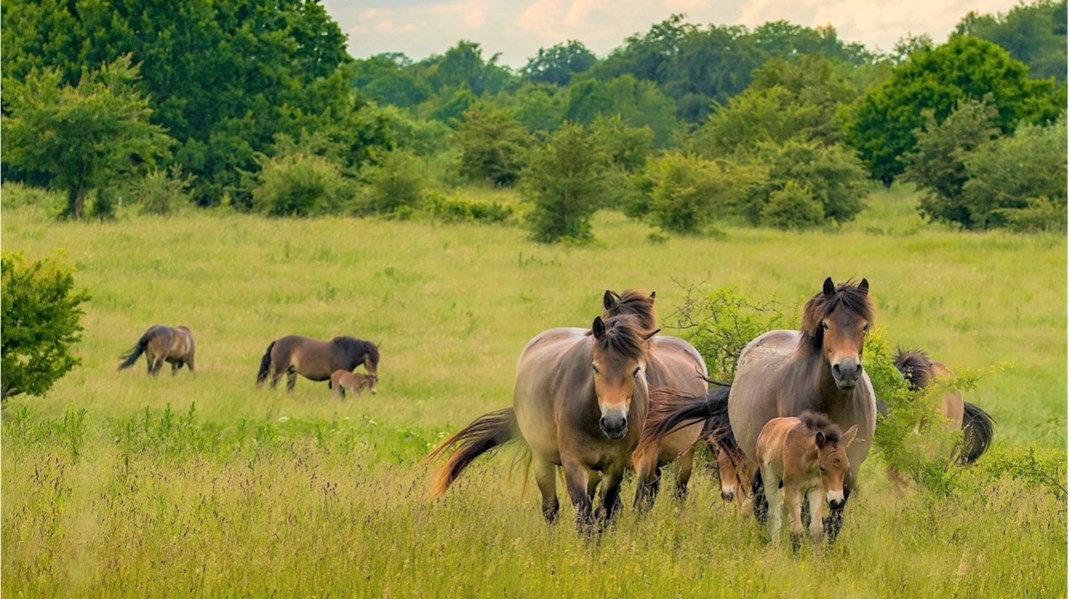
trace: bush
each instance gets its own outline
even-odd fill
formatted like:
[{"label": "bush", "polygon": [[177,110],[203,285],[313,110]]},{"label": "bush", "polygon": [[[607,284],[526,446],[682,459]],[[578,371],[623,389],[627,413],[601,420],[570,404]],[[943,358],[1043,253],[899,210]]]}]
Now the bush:
[{"label": "bush", "polygon": [[349,198],[351,187],[337,164],[317,155],[298,151],[261,159],[261,170],[256,178],[257,182],[252,190],[253,204],[255,208],[271,216],[296,216],[303,217],[327,214],[335,214],[343,208]]},{"label": "bush", "polygon": [[80,362],[71,352],[73,345],[80,341],[82,328],[79,320],[83,313],[80,305],[89,299],[87,292],[74,290],[73,269],[58,256],[36,261],[27,261],[21,253],[2,252],[2,284],[0,290],[3,326],[0,330],[0,350],[3,376],[0,400],[6,401],[10,397],[24,394],[40,396],[47,392],[55,382]]},{"label": "bush", "polygon": [[430,185],[424,174],[424,167],[420,160],[410,153],[403,151],[393,151],[384,155],[377,165],[366,167],[362,177],[364,182],[362,208],[363,212],[386,214],[405,219],[421,206],[428,194]]},{"label": "bush", "polygon": [[193,200],[190,188],[192,177],[183,175],[180,166],[176,164],[166,170],[154,169],[136,183],[133,189],[133,198],[141,205],[141,212],[150,214],[163,215],[172,214],[192,204]]},{"label": "bush", "polygon": [[448,198],[444,197],[433,197],[429,203],[429,209],[432,217],[440,219],[446,222],[471,222],[502,223],[508,220],[513,213],[513,209],[497,202],[490,203],[465,200],[459,197]]},{"label": "bush", "polygon": [[477,104],[466,111],[455,135],[462,150],[460,172],[472,181],[486,181],[496,185],[509,186],[516,182],[525,163],[526,151],[530,138],[523,124],[502,110]]},{"label": "bush", "polygon": [[761,207],[758,212],[759,218],[765,203],[771,200],[774,191],[786,189],[789,181],[793,181],[801,188],[809,191],[810,195],[822,208],[822,221],[839,224],[850,222],[864,207],[861,198],[866,194],[870,186],[866,171],[861,162],[851,151],[838,144],[822,146],[814,142],[790,141],[780,145],[769,144],[761,147],[757,155],[758,164],[767,165],[769,176],[769,195],[761,199]]},{"label": "bush", "polygon": [[799,229],[817,226],[824,222],[823,206],[812,196],[809,190],[793,180],[788,180],[782,189],[775,191],[770,195],[769,200],[762,209],[761,220],[764,225],[785,229]]},{"label": "bush", "polygon": [[726,182],[716,164],[693,155],[671,153],[650,163],[646,174],[652,184],[649,207],[650,217],[654,224],[667,231],[678,233],[698,233],[713,219],[716,204],[724,192]]}]

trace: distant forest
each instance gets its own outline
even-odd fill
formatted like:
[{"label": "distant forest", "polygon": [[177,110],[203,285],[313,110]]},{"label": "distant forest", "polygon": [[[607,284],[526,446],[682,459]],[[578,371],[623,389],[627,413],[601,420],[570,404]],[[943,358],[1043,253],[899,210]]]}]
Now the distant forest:
[{"label": "distant forest", "polygon": [[[851,220],[869,182],[912,181],[929,194],[921,209],[928,217],[971,228],[1002,226],[1046,228],[1066,210],[1065,175],[1059,188],[993,189],[1001,183],[982,179],[1019,152],[1048,151],[1054,163],[1065,150],[1067,3],[1040,0],[997,15],[965,14],[948,42],[938,45],[926,36],[902,38],[887,55],[842,41],[831,27],[807,28],[779,20],[756,27],[700,25],[679,14],[631,36],[605,57],[598,57],[577,40],[541,49],[518,71],[502,65],[475,42],[463,40],[441,53],[416,62],[397,52],[357,58],[347,55],[345,36],[317,0],[142,1],[10,0],[0,5],[5,30],[2,38],[4,181],[61,190],[67,199],[64,215],[109,217],[120,200],[157,212],[221,205],[286,217],[340,212],[410,217],[428,213],[491,220],[508,219],[513,207],[466,201],[458,190],[471,185],[516,188],[534,207],[525,217],[539,240],[589,236],[584,224],[538,223],[541,211],[569,213],[571,198],[597,197],[579,211],[614,207],[673,232],[699,232],[712,218],[796,228]],[[571,164],[580,169],[569,183],[550,175]],[[539,234],[539,226],[563,228],[563,233]]]}]

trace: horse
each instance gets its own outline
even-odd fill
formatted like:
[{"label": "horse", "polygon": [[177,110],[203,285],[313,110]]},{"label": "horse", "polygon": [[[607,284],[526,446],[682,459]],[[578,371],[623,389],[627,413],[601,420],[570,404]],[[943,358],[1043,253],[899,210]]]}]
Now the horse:
[{"label": "horse", "polygon": [[[746,469],[746,462],[728,427],[718,430],[714,425],[716,419],[708,418],[703,427],[701,435],[714,458],[723,501],[734,503],[738,512],[742,512],[750,505],[749,482],[749,474]],[[725,411],[727,408],[727,392],[723,392],[723,400],[718,401],[712,390],[709,399],[711,413],[719,404]],[[726,414],[723,419],[727,419]]]},{"label": "horse", "polygon": [[147,329],[133,348],[121,356],[122,361],[116,370],[122,370],[132,366],[143,353],[146,355],[148,374],[156,377],[164,362],[171,363],[173,377],[184,364],[193,374],[195,346],[190,329],[185,326],[172,327],[165,325],[153,325]]},{"label": "horse", "polygon": [[371,342],[348,336],[337,336],[327,342],[296,335],[289,335],[271,342],[262,358],[256,381],[257,388],[261,387],[270,373],[272,377],[270,386],[273,390],[284,372],[287,376],[287,391],[292,393],[298,373],[312,381],[327,381],[336,370],[354,371],[362,363],[371,375],[378,377],[378,366],[380,359],[379,347]]},{"label": "horse", "polygon": [[[679,393],[705,394],[708,386],[706,365],[701,355],[691,344],[677,337],[653,334],[657,332],[656,318],[653,306],[656,295],[653,291],[648,296],[636,290],[630,289],[618,294],[608,290],[603,295],[603,318],[609,319],[617,315],[632,315],[638,320],[641,330],[650,335],[651,345],[645,369],[649,388],[669,390]],[[654,445],[648,445],[633,454],[633,465],[637,473],[637,486],[634,504],[638,509],[645,510],[651,507],[659,489],[662,468],[678,460],[678,469],[673,494],[678,498],[685,498],[693,468],[694,449],[703,427],[700,422],[671,432]]]},{"label": "horse", "polygon": [[[964,401],[961,390],[954,389],[942,395],[939,410],[946,420],[946,429],[963,431],[962,451],[958,455],[958,462],[963,465],[972,464],[986,451],[994,436],[995,423],[992,417],[981,408],[969,402]],[[940,362],[932,361],[924,351],[916,349],[906,349],[899,348],[893,362],[913,391],[923,390],[935,382],[949,381],[954,378],[953,372]],[[878,401],[878,412],[886,414],[886,407]]]},{"label": "horse", "polygon": [[849,458],[846,451],[857,437],[858,425],[854,425],[844,434],[822,414],[806,411],[798,417],[775,417],[764,425],[757,439],[756,453],[765,495],[769,503],[771,539],[774,543],[778,543],[784,510],[789,512],[792,546],[797,550],[803,534],[802,503],[804,496],[808,503],[810,518],[809,532],[813,543],[818,544],[823,536],[822,505],[826,503],[834,510],[845,501],[844,477],[849,467]]},{"label": "horse", "polygon": [[764,333],[745,345],[737,362],[736,375],[727,392],[727,410],[712,410],[709,398],[699,395],[681,396],[662,409],[654,402],[650,419],[657,423],[644,433],[640,445],[657,443],[663,435],[678,429],[682,423],[708,420],[707,425],[732,437],[746,463],[746,471],[755,473],[751,485],[754,514],[762,521],[768,514],[757,463],[757,437],[767,421],[779,416],[796,416],[807,410],[822,413],[843,430],[858,424],[859,436],[849,449],[850,466],[845,481],[845,501],[830,512],[826,528],[831,540],[835,540],[842,526],[842,515],[848,499],[857,482],[858,472],[871,447],[876,420],[876,402],[872,385],[862,366],[863,343],[873,317],[868,281],[864,277],[856,287],[850,280],[837,286],[827,277],[820,291],[805,303],[800,331],[776,330]]},{"label": "horse", "polygon": [[[429,496],[440,497],[471,462],[479,456],[512,441],[521,441],[529,451],[541,497],[541,511],[546,522],[555,523],[559,511],[555,475],[556,467],[563,468],[565,484],[575,512],[577,530],[585,534],[608,525],[620,504],[620,487],[647,412],[648,388],[645,369],[649,355],[649,340],[656,332],[645,331],[636,316],[624,314],[605,319],[596,316],[589,330],[578,328],[552,328],[537,335],[526,344],[517,362],[512,407],[498,410],[480,417],[444,441],[423,460],[424,464],[451,449],[457,448],[437,473]],[[600,507],[594,509],[595,492],[600,495]]]},{"label": "horse", "polygon": [[345,393],[345,389],[349,389],[353,393],[359,397],[365,388],[369,389],[374,396],[377,392],[376,385],[378,380],[376,375],[357,373],[344,370],[336,370],[331,376],[328,384],[333,393],[340,399],[344,399]]}]

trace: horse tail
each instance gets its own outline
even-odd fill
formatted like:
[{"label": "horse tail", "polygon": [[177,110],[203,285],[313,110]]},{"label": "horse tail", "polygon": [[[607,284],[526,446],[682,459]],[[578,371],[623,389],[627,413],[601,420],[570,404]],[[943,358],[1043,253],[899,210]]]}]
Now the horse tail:
[{"label": "horse tail", "polygon": [[257,387],[261,387],[265,381],[268,375],[271,363],[271,352],[277,341],[272,341],[267,348],[266,352],[262,358],[257,376],[256,383]]},{"label": "horse tail", "polygon": [[128,368],[133,365],[145,350],[148,344],[156,334],[156,329],[154,326],[144,333],[133,348],[120,356],[123,360],[119,365],[117,370],[122,370]]},{"label": "horse tail", "polygon": [[456,446],[457,450],[439,470],[429,494],[432,499],[444,494],[452,482],[457,479],[466,467],[479,456],[520,438],[519,428],[514,408],[505,408],[481,416],[462,429],[445,440],[420,462],[425,464],[444,452]]},{"label": "horse tail", "polygon": [[730,385],[717,383],[704,395],[690,395],[663,388],[655,389],[650,396],[650,408],[637,446],[633,453],[633,463],[640,463],[642,456],[658,447],[664,438],[680,429],[702,421],[704,434],[708,432],[707,439],[730,441],[730,447],[738,448],[728,423],[727,408],[727,401]]},{"label": "horse tail", "polygon": [[988,448],[994,437],[995,421],[989,414],[979,407],[969,402],[964,402],[964,410],[965,414],[962,425],[964,440],[964,452],[960,459],[961,464],[970,464],[976,461]]}]

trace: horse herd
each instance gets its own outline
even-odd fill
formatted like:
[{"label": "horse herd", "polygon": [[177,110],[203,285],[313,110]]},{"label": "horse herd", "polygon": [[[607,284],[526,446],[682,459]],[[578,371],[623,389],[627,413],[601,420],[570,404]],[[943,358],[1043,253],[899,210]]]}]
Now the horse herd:
[{"label": "horse herd", "polygon": [[[555,473],[560,466],[580,532],[601,531],[621,506],[621,484],[628,469],[635,470],[635,509],[649,510],[658,493],[663,468],[678,463],[674,495],[686,495],[697,443],[701,438],[717,452],[723,499],[752,503],[756,517],[769,523],[773,540],[777,541],[785,510],[790,514],[792,547],[800,546],[806,516],[812,541],[835,540],[842,528],[843,514],[852,491],[857,488],[858,473],[872,446],[878,411],[884,412],[862,363],[864,341],[874,316],[867,279],[835,285],[830,277],[804,307],[800,331],[772,330],[752,340],[740,353],[733,382],[711,384],[703,359],[687,341],[658,333],[653,307],[655,296],[631,290],[618,294],[605,291],[602,314],[594,318],[590,329],[554,327],[529,340],[518,359],[512,406],[481,416],[445,440],[424,459],[426,463],[449,453],[432,483],[431,497],[441,496],[476,458],[505,444],[520,441],[529,450],[545,519],[554,523],[559,512]],[[960,462],[970,463],[983,453],[993,438],[994,423],[989,415],[954,392],[943,397],[943,413],[950,424],[964,431]],[[951,373],[918,351],[901,352],[895,364],[913,387],[922,387]]]},{"label": "horse herd", "polygon": [[[684,339],[660,334],[654,311],[655,293],[605,291],[602,314],[594,318],[589,329],[564,327],[545,330],[527,342],[517,362],[512,406],[481,416],[445,440],[424,459],[423,464],[449,454],[432,481],[431,497],[441,496],[475,459],[510,442],[521,442],[529,451],[545,520],[555,523],[559,511],[556,471],[560,467],[580,532],[602,531],[622,505],[621,486],[627,471],[635,471],[635,509],[648,511],[658,495],[663,468],[676,464],[675,497],[686,496],[697,445],[701,439],[716,453],[722,497],[742,508],[749,503],[760,521],[768,522],[775,542],[787,511],[793,547],[798,547],[807,527],[813,543],[837,539],[849,496],[857,487],[858,473],[871,448],[878,412],[887,412],[875,394],[862,360],[864,340],[874,317],[867,279],[835,285],[830,277],[804,307],[800,331],[773,330],[754,338],[740,353],[733,382],[711,384],[703,357]],[[291,391],[298,373],[314,381],[327,381],[336,394],[376,387],[380,348],[371,342],[344,336],[325,341],[292,335],[272,341],[262,358],[256,381],[260,388],[270,375],[273,389],[284,372]],[[188,327],[150,326],[118,368],[129,368],[144,352],[152,376],[168,361],[174,374],[184,365],[194,371],[194,343]],[[953,391],[944,395],[941,407],[950,427],[963,430],[961,463],[972,463],[986,450],[994,435],[994,422],[988,414]],[[917,350],[900,352],[895,364],[912,387],[921,388],[953,374]],[[369,374],[353,372],[363,363]]]}]

